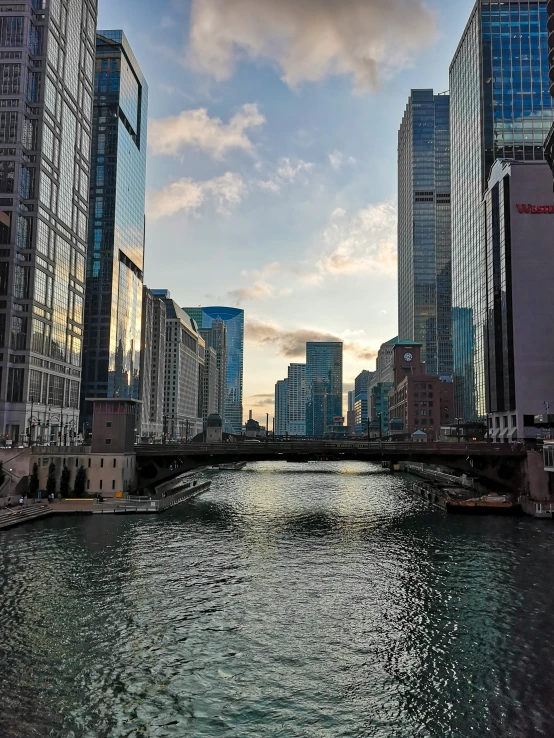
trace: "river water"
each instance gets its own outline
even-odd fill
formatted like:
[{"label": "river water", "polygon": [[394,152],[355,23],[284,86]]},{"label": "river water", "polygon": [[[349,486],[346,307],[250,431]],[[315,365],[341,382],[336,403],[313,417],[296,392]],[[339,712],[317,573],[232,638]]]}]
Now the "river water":
[{"label": "river water", "polygon": [[226,472],[215,477],[210,492],[161,516],[56,518],[0,534],[0,738],[130,738],[147,737],[210,738],[412,738],[419,736],[442,738],[554,736],[554,528],[545,521],[453,517],[427,507],[409,492],[409,479],[381,473],[376,465],[358,463],[280,464],[259,462],[238,473]]}]

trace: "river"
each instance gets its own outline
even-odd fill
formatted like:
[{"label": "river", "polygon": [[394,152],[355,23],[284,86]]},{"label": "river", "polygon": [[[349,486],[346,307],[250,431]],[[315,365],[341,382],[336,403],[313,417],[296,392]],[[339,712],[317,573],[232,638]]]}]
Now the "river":
[{"label": "river", "polygon": [[55,518],[0,534],[0,738],[274,738],[469,738],[554,736],[554,531],[550,522],[518,519],[456,517],[429,508],[410,493],[408,478],[388,475],[371,463],[326,463],[314,464],[261,463],[215,476],[210,492],[161,516]]}]

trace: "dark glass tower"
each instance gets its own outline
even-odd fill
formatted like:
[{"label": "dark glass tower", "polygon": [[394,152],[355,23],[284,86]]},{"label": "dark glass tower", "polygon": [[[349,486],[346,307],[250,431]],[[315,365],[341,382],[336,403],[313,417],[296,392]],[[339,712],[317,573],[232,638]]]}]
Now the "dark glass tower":
[{"label": "dark glass tower", "polygon": [[399,338],[420,342],[422,346],[422,359],[426,364],[427,374],[451,375],[453,370],[452,349],[450,179],[449,95],[435,95],[432,90],[412,90],[399,132],[398,151],[398,205],[399,211],[398,238],[399,316]]},{"label": "dark glass tower", "polygon": [[306,346],[306,436],[321,437],[335,424],[335,418],[342,417],[343,405],[343,343],[309,342]]},{"label": "dark glass tower", "polygon": [[242,402],[243,392],[244,331],[244,310],[228,307],[202,307],[192,308],[186,307],[182,309],[197,323],[199,329],[208,329],[214,327],[214,323],[220,319],[226,324],[227,363],[226,368],[225,411],[225,427],[228,432],[240,434],[242,430],[243,406]]},{"label": "dark glass tower", "polygon": [[477,0],[450,68],[452,179],[452,257],[454,370],[456,377],[456,415],[467,421],[484,418],[486,413],[485,377],[486,327],[485,222],[483,200],[491,167],[496,159],[539,160],[544,158],[544,141],[554,119],[554,104],[549,91],[548,29],[546,0],[504,0],[497,2]]},{"label": "dark glass tower", "polygon": [[138,399],[140,390],[140,360],[144,243],[144,226],[148,90],[143,76],[123,31],[99,31],[96,40],[96,62],[90,200],[89,242],[87,264],[87,285],[85,313],[83,384],[81,398],[82,419],[88,419],[87,397],[117,397]]},{"label": "dark glass tower", "polygon": [[16,445],[23,440],[68,442],[77,431],[81,365],[86,252],[95,41],[97,0],[73,0],[68,3],[20,0],[16,3],[0,0],[0,223],[0,431]]},{"label": "dark glass tower", "polygon": [[[548,19],[547,26],[548,34],[549,72],[550,94],[554,98],[554,0],[547,0],[547,11]],[[554,175],[554,123],[545,142],[545,156]]]}]

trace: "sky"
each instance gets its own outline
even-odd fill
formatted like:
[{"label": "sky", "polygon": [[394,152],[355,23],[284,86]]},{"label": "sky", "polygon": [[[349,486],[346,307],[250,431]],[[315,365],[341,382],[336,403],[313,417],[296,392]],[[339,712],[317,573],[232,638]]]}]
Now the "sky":
[{"label": "sky", "polygon": [[274,382],[287,376],[287,364],[304,360],[306,340],[340,340],[344,342],[344,387],[347,392],[362,369],[374,370],[376,353],[381,343],[397,335],[396,226],[396,163],[397,133],[411,88],[434,88],[436,92],[448,91],[448,69],[474,0],[160,0],[99,0],[99,29],[124,29],[149,84],[149,109],[145,283],[152,288],[167,288],[180,305],[232,305],[245,309],[244,412],[264,422],[266,412],[273,417]]}]

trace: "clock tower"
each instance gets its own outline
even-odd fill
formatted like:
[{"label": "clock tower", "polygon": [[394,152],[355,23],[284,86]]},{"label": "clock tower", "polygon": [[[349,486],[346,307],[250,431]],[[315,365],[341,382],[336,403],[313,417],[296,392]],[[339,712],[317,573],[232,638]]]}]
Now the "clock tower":
[{"label": "clock tower", "polygon": [[395,345],[394,350],[393,364],[394,368],[394,378],[395,386],[398,386],[407,375],[421,375],[425,374],[425,367],[421,360],[421,351],[422,345],[418,343],[403,342]]}]

